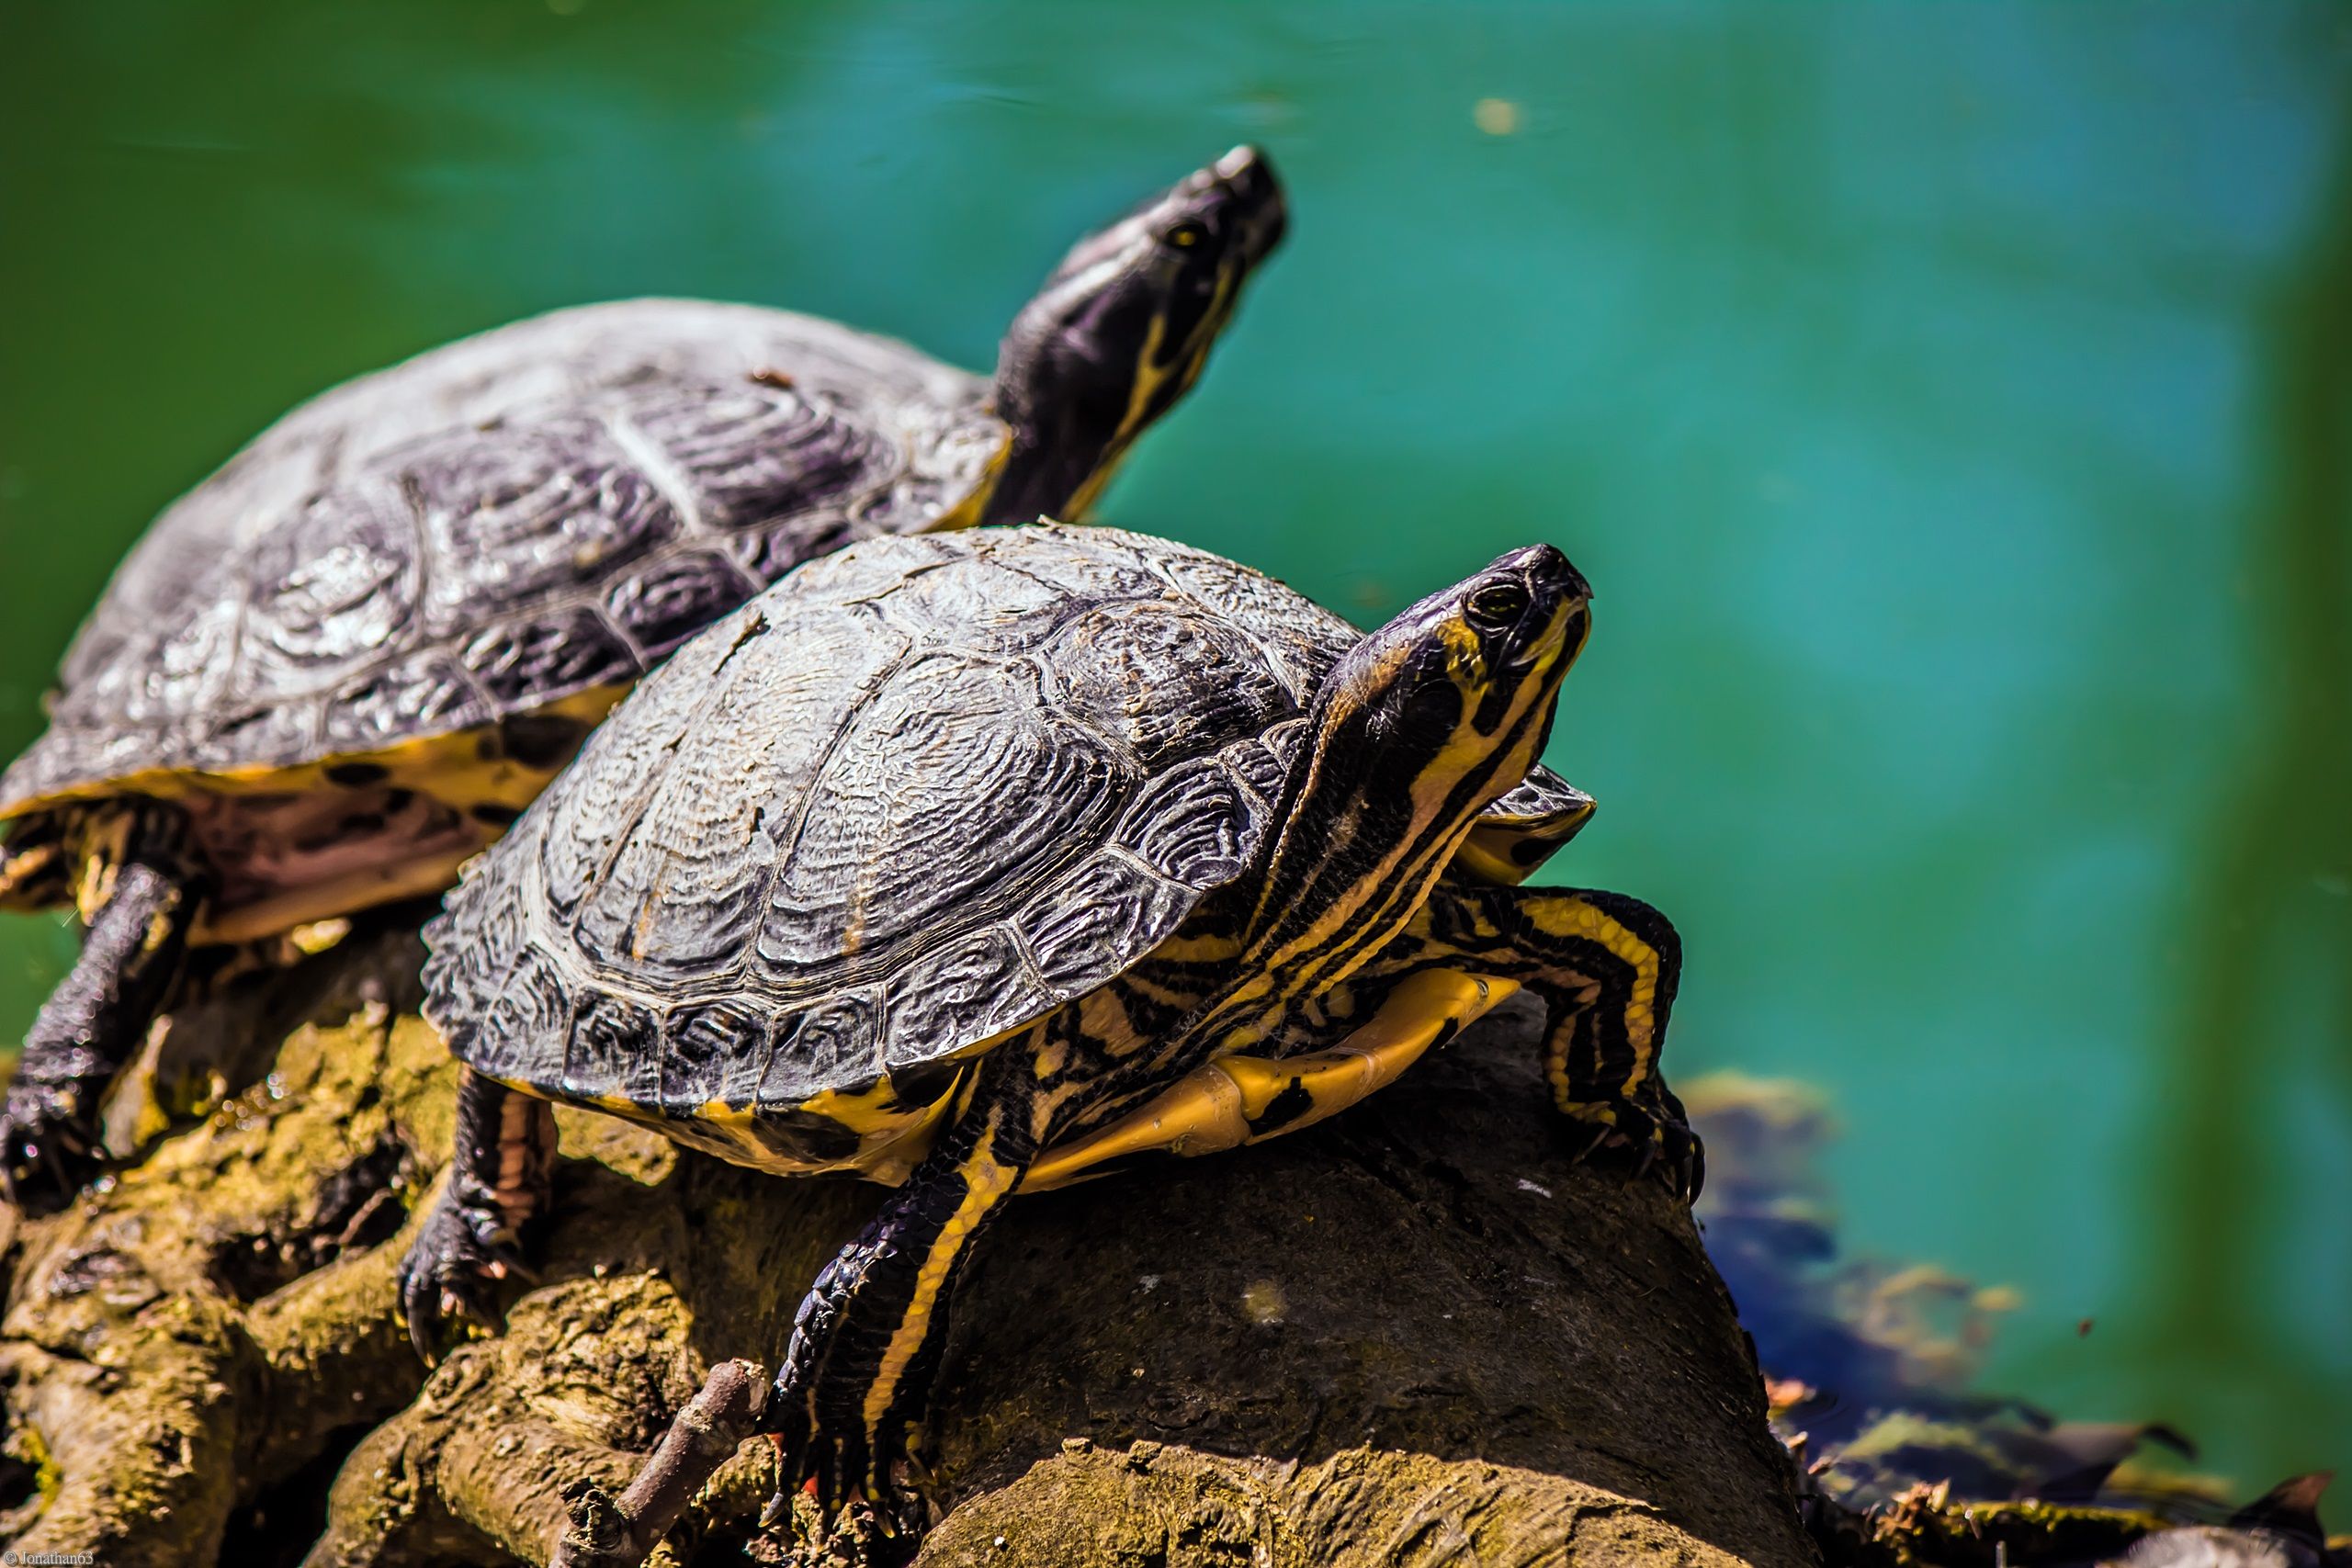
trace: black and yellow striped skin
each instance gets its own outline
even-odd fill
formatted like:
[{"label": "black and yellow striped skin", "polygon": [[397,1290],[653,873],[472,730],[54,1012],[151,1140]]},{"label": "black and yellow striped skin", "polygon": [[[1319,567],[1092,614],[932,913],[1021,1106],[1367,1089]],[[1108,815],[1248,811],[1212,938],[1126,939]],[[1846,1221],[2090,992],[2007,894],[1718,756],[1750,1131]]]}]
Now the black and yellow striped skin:
[{"label": "black and yellow striped skin", "polygon": [[[790,1482],[812,1475],[828,1503],[862,1491],[903,1529],[920,1526],[911,1458],[955,1277],[981,1230],[1039,1170],[1052,1186],[1140,1151],[1201,1152],[1309,1124],[1389,1080],[1416,1056],[1523,985],[1554,1008],[1546,1060],[1562,1109],[1584,1121],[1631,1127],[1645,1099],[1675,1120],[1651,1069],[1679,960],[1664,923],[1610,896],[1555,895],[1445,879],[1482,808],[1527,773],[1545,741],[1559,682],[1588,630],[1582,580],[1550,552],[1526,552],[1417,607],[1366,641],[1328,682],[1275,818],[1283,825],[1256,872],[1203,906],[1178,933],[1129,972],[979,1057],[939,1124],[938,1144],[870,1227],[827,1269],[804,1307],[771,1407]],[[1468,610],[1499,573],[1513,584],[1489,605],[1521,605],[1507,628],[1480,627]]]},{"label": "black and yellow striped skin", "polygon": [[1000,411],[1016,430],[1012,455],[987,510],[987,522],[1020,525],[1047,514],[1070,522],[1085,517],[1136,439],[1191,389],[1236,307],[1247,278],[1282,240],[1288,220],[1283,194],[1267,158],[1241,146],[1076,247],[1009,329],[1000,351]]},{"label": "black and yellow striped skin", "polygon": [[[1016,1194],[1104,1173],[1140,1156],[1209,1153],[1310,1125],[1380,1088],[1508,997],[1527,989],[1548,1008],[1545,1067],[1559,1108],[1580,1125],[1645,1145],[1679,1190],[1690,1185],[1697,1154],[1655,1069],[1680,961],[1670,927],[1645,906],[1608,895],[1510,886],[1580,825],[1590,806],[1569,791],[1472,847],[1485,808],[1525,777],[1544,750],[1560,682],[1589,630],[1585,584],[1556,551],[1538,546],[1413,607],[1349,653],[1320,688],[1256,857],[1241,877],[1206,897],[1177,931],[1114,979],[1012,1031],[927,1066],[921,1082],[879,1079],[777,1111],[711,1104],[695,1111],[597,1101],[737,1162],[775,1171],[855,1170],[898,1185],[876,1219],[828,1265],[804,1300],[765,1419],[784,1452],[786,1490],[812,1478],[827,1508],[863,1494],[899,1532],[922,1529],[916,1450],[956,1280],[975,1243]],[[402,1290],[427,1306],[436,1277],[411,1258]],[[487,1101],[510,1090],[470,1076],[466,1092]],[[509,1218],[481,1203],[477,1232]],[[487,1160],[474,1186],[496,1190]]]},{"label": "black and yellow striped skin", "polygon": [[115,1043],[138,1040],[179,970],[209,886],[205,868],[193,852],[181,814],[153,803],[123,802],[81,818],[73,858],[59,856],[56,864],[81,868],[74,892],[88,920],[83,958],[38,1013],[0,1114],[0,1187],[10,1202],[45,1210],[69,1194],[100,1153],[99,1101],[122,1064]]},{"label": "black and yellow striped skin", "polygon": [[1680,974],[1679,941],[1670,923],[1653,908],[1621,895],[1587,890],[1502,888],[1449,877],[1421,907],[1405,931],[1345,981],[1300,1008],[1281,1054],[1248,1053],[1216,1057],[1128,1115],[1050,1147],[1024,1176],[1022,1191],[1044,1190],[1102,1175],[1147,1156],[1205,1155],[1307,1127],[1363,1099],[1523,988],[1546,1009],[1544,1066],[1555,1108],[1589,1134],[1582,1147],[1611,1143],[1630,1150],[1645,1169],[1656,1165],[1688,1201],[1702,1182],[1702,1153],[1656,1066]]}]

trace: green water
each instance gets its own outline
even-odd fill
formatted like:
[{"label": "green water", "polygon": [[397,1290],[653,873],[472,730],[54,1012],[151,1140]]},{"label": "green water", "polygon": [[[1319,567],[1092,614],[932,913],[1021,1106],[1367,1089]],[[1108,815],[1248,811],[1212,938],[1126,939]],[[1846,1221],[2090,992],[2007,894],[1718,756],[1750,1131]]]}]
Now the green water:
[{"label": "green water", "polygon": [[[301,395],[414,350],[548,306],[650,291],[761,300],[830,313],[984,367],[1003,321],[1075,232],[1240,139],[1272,148],[1294,190],[1293,236],[1197,392],[1122,478],[1103,515],[1238,555],[1369,618],[1530,538],[1561,543],[1598,585],[1598,635],[1571,683],[1551,760],[1604,804],[1566,870],[1659,902],[1685,929],[1690,963],[1668,1064],[1805,1076],[1832,1089],[1849,1124],[1834,1167],[1852,1241],[2024,1290],[1985,1379],[2082,1417],[2173,1419],[2249,1487],[2352,1456],[2352,8],[2262,6],[1864,8],[1466,4],[912,4],[449,0],[396,6],[0,1],[0,749],[30,738],[41,680],[115,558],[156,509]],[[0,1021],[13,1034],[71,952],[62,931],[19,919],[0,929]]]}]

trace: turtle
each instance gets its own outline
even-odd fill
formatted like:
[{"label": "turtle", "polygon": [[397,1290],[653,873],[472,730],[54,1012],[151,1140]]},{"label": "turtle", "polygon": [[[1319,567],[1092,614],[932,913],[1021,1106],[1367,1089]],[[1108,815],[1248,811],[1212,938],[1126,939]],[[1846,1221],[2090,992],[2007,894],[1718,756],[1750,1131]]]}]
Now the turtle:
[{"label": "turtle", "polygon": [[0,818],[8,822],[0,907],[76,905],[88,931],[80,961],[39,1013],[0,1114],[0,1179],[23,1201],[58,1202],[98,1166],[97,1102],[169,994],[187,949],[249,943],[397,900],[434,896],[536,795],[620,694],[686,637],[808,558],[857,538],[1084,511],[1137,435],[1192,386],[1249,277],[1283,234],[1285,202],[1268,157],[1241,146],[1077,244],[1009,327],[992,380],[939,363],[905,344],[777,309],[679,299],[639,299],[563,310],[463,340],[326,393],[282,419],[162,516],[123,565],[66,656],[44,734],[0,778]]},{"label": "turtle", "polygon": [[1521,547],[1366,635],[1270,578],[1211,553],[1131,532],[1042,525],[865,541],[796,572],[692,641],[606,720],[571,769],[464,877],[425,931],[424,1012],[461,1065],[455,1158],[397,1274],[402,1314],[428,1360],[460,1314],[492,1328],[497,1282],[527,1272],[550,1192],[559,1101],[637,1121],[692,1148],[775,1175],[854,1172],[897,1190],[809,1287],[764,1410],[791,1487],[810,1482],[828,1510],[863,1495],[890,1531],[920,1532],[915,1453],[956,1275],[1006,1201],[1164,1154],[1197,1156],[1310,1125],[1391,1080],[1420,1055],[1522,988],[1545,1005],[1544,1069],[1580,1156],[1614,1142],[1685,1198],[1696,1195],[1702,1153],[1657,1066],[1682,964],[1672,923],[1635,898],[1518,882],[1591,812],[1591,799],[1537,769],[1562,678],[1589,630],[1588,584],[1553,545]]}]

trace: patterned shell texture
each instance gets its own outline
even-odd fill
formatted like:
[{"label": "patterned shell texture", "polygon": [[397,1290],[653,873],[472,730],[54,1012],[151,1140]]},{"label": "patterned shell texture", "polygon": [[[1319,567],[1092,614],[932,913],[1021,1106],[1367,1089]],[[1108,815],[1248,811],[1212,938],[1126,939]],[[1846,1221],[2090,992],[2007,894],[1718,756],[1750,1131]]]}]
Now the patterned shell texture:
[{"label": "patterned shell texture", "polygon": [[806,558],[857,536],[919,529],[978,488],[1006,435],[987,405],[989,383],[896,344],[814,319],[755,307],[648,299],[559,311],[458,342],[331,391],[289,413],[161,517],[121,569],[66,658],[47,732],[0,782],[0,814],[156,771],[246,774],[333,756],[361,756],[525,712],[580,691],[634,681],[684,638]]},{"label": "patterned shell texture", "polygon": [[1209,553],[1107,528],[1030,526],[870,541],[804,568],[687,645],[614,713],[568,772],[472,869],[428,934],[427,1011],[460,1058],[492,1076],[568,1099],[612,1098],[684,1116],[713,1100],[779,1111],[969,1048],[1104,984],[1171,933],[1207,892],[1238,877],[1266,830],[1313,690],[1360,632],[1273,581]]}]

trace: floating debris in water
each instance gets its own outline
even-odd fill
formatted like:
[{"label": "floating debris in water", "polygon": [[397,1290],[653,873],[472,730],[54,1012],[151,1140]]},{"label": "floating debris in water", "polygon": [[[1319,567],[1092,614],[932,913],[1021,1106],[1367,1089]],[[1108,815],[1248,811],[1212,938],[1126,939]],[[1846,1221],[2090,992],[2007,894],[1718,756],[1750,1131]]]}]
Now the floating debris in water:
[{"label": "floating debris in water", "polygon": [[1512,100],[1498,97],[1486,97],[1478,100],[1473,109],[1473,119],[1477,129],[1488,136],[1506,137],[1515,134],[1521,127],[1522,116],[1521,106]]},{"label": "floating debris in water", "polygon": [[1898,1568],[1901,1564],[2113,1565],[2117,1568],[2352,1568],[2352,1544],[2328,1542],[2315,1511],[2326,1474],[2296,1477],[2224,1520],[2218,1483],[2141,1467],[2135,1458],[2151,1444],[2193,1460],[2188,1438],[2163,1424],[2063,1422],[2023,1400],[1974,1393],[1973,1378],[2000,1318],[2020,1303],[2013,1289],[1979,1286],[1939,1268],[1839,1258],[1834,1209],[1816,1158],[1838,1132],[1824,1095],[1802,1083],[1718,1073],[1685,1084],[1681,1096],[1709,1150],[1709,1185],[1697,1208],[1708,1249],[1756,1343],[1771,1423],[1796,1460],[1809,1523],[1833,1568]]}]

